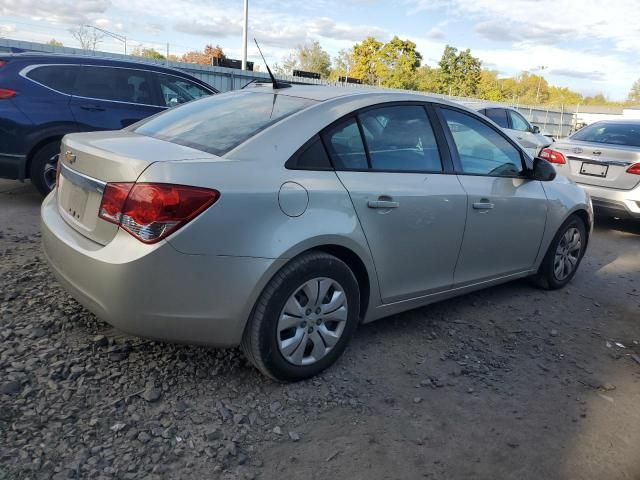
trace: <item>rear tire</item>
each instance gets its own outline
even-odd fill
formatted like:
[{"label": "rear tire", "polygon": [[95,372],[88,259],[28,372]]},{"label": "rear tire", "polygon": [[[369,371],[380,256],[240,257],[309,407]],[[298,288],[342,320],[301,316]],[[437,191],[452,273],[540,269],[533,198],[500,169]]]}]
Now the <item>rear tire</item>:
[{"label": "rear tire", "polygon": [[540,288],[550,290],[562,288],[571,281],[577,271],[585,252],[587,240],[586,227],[583,220],[575,215],[571,215],[559,229],[551,243],[536,275],[532,277],[534,284]]},{"label": "rear tire", "polygon": [[358,323],[360,299],[359,288],[355,275],[343,261],[327,253],[311,251],[294,259],[280,270],[270,281],[257,301],[244,333],[241,347],[249,361],[264,374],[278,381],[296,381],[311,377],[332,365],[344,351]]},{"label": "rear tire", "polygon": [[55,187],[56,177],[56,170],[58,158],[60,151],[60,141],[53,141],[42,146],[34,153],[31,160],[30,175],[30,179],[32,183],[40,193],[44,196],[48,195],[51,190]]}]

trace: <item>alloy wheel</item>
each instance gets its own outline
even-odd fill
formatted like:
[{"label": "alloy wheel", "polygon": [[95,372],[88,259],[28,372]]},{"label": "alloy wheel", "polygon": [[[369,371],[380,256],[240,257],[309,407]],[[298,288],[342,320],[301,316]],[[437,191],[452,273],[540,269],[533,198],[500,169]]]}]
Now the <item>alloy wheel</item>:
[{"label": "alloy wheel", "polygon": [[327,355],[338,342],[345,328],[348,317],[348,306],[345,291],[339,283],[332,279],[323,277],[319,277],[308,281],[296,289],[287,301],[281,313],[277,326],[277,340],[280,353],[290,363],[298,366],[313,364]]},{"label": "alloy wheel", "polygon": [[57,166],[59,155],[57,154],[47,160],[44,166],[43,176],[46,187],[51,191],[55,187],[56,183],[56,176]]},{"label": "alloy wheel", "polygon": [[581,250],[581,235],[579,230],[575,227],[571,227],[562,236],[556,250],[554,262],[554,275],[558,281],[562,281],[571,275],[577,267]]}]

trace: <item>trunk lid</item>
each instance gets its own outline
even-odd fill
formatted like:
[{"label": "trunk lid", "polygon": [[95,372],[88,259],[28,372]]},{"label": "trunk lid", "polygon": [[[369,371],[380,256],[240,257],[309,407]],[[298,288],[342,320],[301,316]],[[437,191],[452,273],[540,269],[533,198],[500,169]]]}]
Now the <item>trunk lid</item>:
[{"label": "trunk lid", "polygon": [[105,245],[117,234],[118,226],[98,217],[103,190],[107,182],[135,182],[142,172],[154,162],[202,159],[220,159],[218,157],[187,147],[126,131],[69,134],[62,139],[60,159],[61,168],[57,190],[57,203],[60,214],[68,224],[81,234],[100,244]]},{"label": "trunk lid", "polygon": [[640,176],[625,172],[629,166],[640,161],[640,149],[636,147],[570,140],[556,142],[551,148],[560,152],[565,156],[571,171],[571,178],[578,183],[622,190],[632,190],[640,181]]}]

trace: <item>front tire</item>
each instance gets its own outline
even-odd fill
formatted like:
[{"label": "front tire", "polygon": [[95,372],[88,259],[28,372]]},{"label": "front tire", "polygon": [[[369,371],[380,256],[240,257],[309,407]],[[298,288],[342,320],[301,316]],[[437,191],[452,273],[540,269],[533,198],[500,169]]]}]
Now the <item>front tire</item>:
[{"label": "front tire", "polygon": [[249,360],[264,374],[278,381],[296,381],[311,377],[332,365],[344,351],[358,323],[359,317],[360,294],[356,277],[347,265],[338,258],[323,252],[312,251],[295,258],[272,278],[258,300],[244,332],[241,348]]},{"label": "front tire", "polygon": [[41,194],[45,197],[55,187],[57,162],[60,151],[60,141],[55,141],[46,144],[39,148],[32,156],[30,171],[30,178],[32,183]]},{"label": "front tire", "polygon": [[559,229],[550,245],[537,273],[533,278],[534,282],[538,287],[549,290],[561,288],[568,284],[575,275],[585,252],[587,240],[586,227],[582,219],[575,215],[571,215]]}]

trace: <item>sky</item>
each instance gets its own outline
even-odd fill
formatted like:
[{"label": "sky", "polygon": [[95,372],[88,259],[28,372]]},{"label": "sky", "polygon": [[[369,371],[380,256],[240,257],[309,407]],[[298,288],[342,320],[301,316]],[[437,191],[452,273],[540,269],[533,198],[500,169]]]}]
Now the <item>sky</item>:
[{"label": "sky", "polygon": [[[415,42],[427,65],[436,66],[446,44],[462,49],[470,48],[473,55],[481,59],[484,67],[498,71],[501,77],[513,76],[524,70],[543,74],[551,84],[568,87],[586,95],[604,93],[610,100],[623,100],[635,79],[640,78],[640,0],[331,0],[298,1],[290,0],[249,0],[249,38],[257,38],[269,63],[279,62],[297,45],[316,40],[333,56],[369,35],[386,41],[395,35]],[[163,2],[156,0],[0,0],[0,37],[43,42],[55,37],[67,46],[79,46],[67,31],[71,26],[92,24],[127,37],[129,48],[141,45],[165,52],[169,42],[169,52],[179,55],[189,50],[200,50],[207,44],[220,45],[229,58],[241,58],[242,44],[243,0],[174,0]],[[105,38],[97,49],[122,53],[123,45],[115,39]],[[249,60],[259,61],[257,49],[249,43]]]}]

